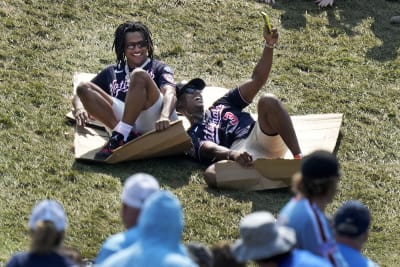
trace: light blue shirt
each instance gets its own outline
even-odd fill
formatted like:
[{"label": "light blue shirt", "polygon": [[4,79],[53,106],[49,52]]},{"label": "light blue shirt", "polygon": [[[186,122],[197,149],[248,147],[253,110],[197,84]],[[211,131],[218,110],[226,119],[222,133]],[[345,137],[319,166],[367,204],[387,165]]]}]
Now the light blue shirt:
[{"label": "light blue shirt", "polygon": [[295,197],[290,200],[283,208],[278,215],[278,222],[283,225],[293,228],[296,231],[297,247],[311,252],[328,260],[336,267],[349,267],[337,247],[329,222],[324,214],[315,203],[311,203],[308,199]]},{"label": "light blue shirt", "polygon": [[102,263],[106,259],[110,256],[130,246],[135,243],[138,237],[138,231],[137,227],[133,227],[123,232],[118,233],[108,238],[103,244],[96,258],[95,263],[98,264]]},{"label": "light blue shirt", "polygon": [[350,266],[365,267],[379,267],[377,264],[361,254],[359,251],[344,244],[340,243],[338,243],[338,247],[343,256]]},{"label": "light blue shirt", "polygon": [[278,263],[278,267],[305,267],[303,266],[312,267],[333,267],[333,265],[329,262],[323,258],[315,255],[307,251],[303,250],[294,249],[290,255]]}]

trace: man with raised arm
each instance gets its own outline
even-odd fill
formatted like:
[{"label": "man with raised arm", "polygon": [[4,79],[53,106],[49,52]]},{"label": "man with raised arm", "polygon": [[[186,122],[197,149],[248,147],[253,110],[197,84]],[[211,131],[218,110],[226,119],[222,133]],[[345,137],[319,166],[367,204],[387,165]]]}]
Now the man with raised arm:
[{"label": "man with raised arm", "polygon": [[[289,115],[278,98],[271,94],[265,94],[260,97],[257,107],[258,117],[256,122],[249,113],[243,111],[253,100],[267,81],[272,65],[274,48],[278,39],[278,33],[276,29],[271,30],[265,25],[263,33],[265,43],[261,57],[255,67],[250,79],[228,92],[204,112],[204,107],[201,92],[205,86],[205,82],[201,79],[197,78],[190,81],[177,84],[177,111],[181,112],[189,121],[192,126],[188,130],[193,145],[189,155],[198,160],[209,164],[222,160],[233,160],[245,167],[251,166],[254,159],[261,158],[283,158],[288,148],[292,153],[294,158],[302,158],[301,152],[291,119]],[[216,186],[216,181],[214,165],[212,165],[205,171],[205,178],[208,186]]]}]

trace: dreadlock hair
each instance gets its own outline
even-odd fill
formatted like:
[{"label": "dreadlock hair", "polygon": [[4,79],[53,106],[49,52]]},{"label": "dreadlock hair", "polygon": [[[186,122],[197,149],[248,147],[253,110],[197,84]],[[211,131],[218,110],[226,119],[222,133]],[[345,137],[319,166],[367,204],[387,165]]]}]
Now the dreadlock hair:
[{"label": "dreadlock hair", "polygon": [[153,43],[151,37],[151,33],[147,26],[140,22],[136,22],[126,21],[118,26],[115,32],[115,36],[113,44],[113,48],[116,54],[117,64],[123,63],[125,60],[124,50],[125,46],[125,36],[127,32],[141,32],[147,44],[148,52],[148,56],[153,60],[153,49],[154,51]]}]

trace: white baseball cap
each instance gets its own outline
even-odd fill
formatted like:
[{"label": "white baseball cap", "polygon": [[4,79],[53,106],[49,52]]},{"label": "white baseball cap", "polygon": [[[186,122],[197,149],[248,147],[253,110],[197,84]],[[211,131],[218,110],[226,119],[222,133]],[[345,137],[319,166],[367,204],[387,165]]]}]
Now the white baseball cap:
[{"label": "white baseball cap", "polygon": [[149,196],[155,192],[159,191],[160,187],[158,181],[152,176],[148,174],[144,173],[138,173],[131,176],[125,181],[123,190],[121,198],[122,198],[122,202],[131,207],[138,208],[142,208],[145,201]]},{"label": "white baseball cap", "polygon": [[67,220],[65,212],[63,206],[58,202],[54,200],[42,200],[33,208],[32,213],[29,220],[29,229],[35,230],[36,226],[39,221],[49,221],[53,223],[57,231],[64,231],[67,225]]}]

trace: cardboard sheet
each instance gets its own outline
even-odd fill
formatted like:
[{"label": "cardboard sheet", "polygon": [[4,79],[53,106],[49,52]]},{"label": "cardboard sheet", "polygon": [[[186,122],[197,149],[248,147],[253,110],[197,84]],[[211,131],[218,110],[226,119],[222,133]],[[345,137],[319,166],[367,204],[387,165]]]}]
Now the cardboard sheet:
[{"label": "cardboard sheet", "polygon": [[[277,179],[273,174],[279,173],[278,177],[284,176],[289,175],[286,164],[284,164],[284,168],[280,167],[274,165],[274,162],[280,160],[271,160],[267,162],[268,167],[273,167],[271,168],[266,168],[267,175],[272,174],[271,176],[264,176],[255,168],[244,168],[234,161],[225,161],[216,162],[215,169],[217,176],[217,187],[222,188],[238,189],[243,190],[252,191],[270,189],[284,188],[290,186],[290,180],[284,179]],[[301,161],[285,160],[280,161],[287,161],[287,163],[296,163]],[[255,162],[261,163],[265,160],[256,160]]]},{"label": "cardboard sheet", "polygon": [[[182,154],[190,148],[191,142],[189,137],[183,127],[182,121],[181,120],[172,123],[171,127],[161,133],[154,131],[150,132],[135,139],[119,148],[104,161],[98,161],[112,164],[127,161],[134,160],[167,156]],[[95,155],[109,139],[107,132],[101,129],[89,127],[76,127],[75,130],[74,149],[75,153],[75,158],[79,160],[96,161],[94,158]]]}]

